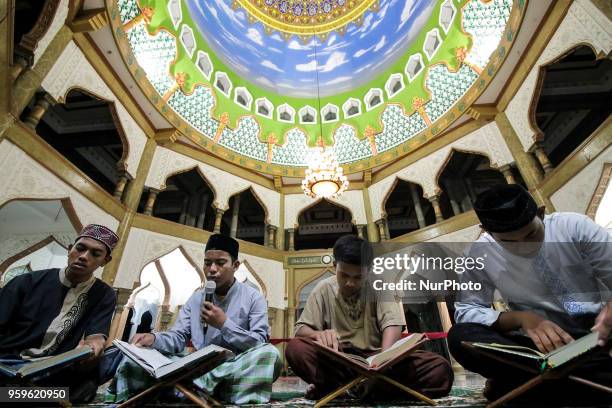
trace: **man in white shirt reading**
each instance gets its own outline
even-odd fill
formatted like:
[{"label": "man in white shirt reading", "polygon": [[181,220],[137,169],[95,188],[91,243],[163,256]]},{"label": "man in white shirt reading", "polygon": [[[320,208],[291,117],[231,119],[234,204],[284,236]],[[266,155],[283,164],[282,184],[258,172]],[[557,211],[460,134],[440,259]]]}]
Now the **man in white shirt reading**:
[{"label": "man in white shirt reading", "polygon": [[[480,195],[473,205],[485,233],[471,247],[469,256],[484,258],[484,268],[467,270],[461,278],[462,282],[478,282],[483,285],[481,291],[464,291],[459,294],[455,315],[456,324],[450,330],[448,340],[451,353],[462,366],[489,379],[484,393],[487,398],[496,399],[534,376],[487,357],[462,345],[461,341],[493,343],[527,346],[547,353],[593,331],[597,331],[601,347],[606,344],[612,325],[612,238],[608,232],[583,215],[572,213],[555,213],[545,216],[543,207],[539,208],[529,193],[519,185],[504,185],[494,187]],[[526,397],[560,398],[566,403],[569,393],[597,398],[596,392],[588,388],[582,394],[579,383],[568,383],[539,386],[530,391]],[[584,376],[610,385],[612,374],[612,359],[604,350],[580,370]],[[496,290],[509,307],[509,311],[501,312],[490,308]],[[551,385],[557,391],[550,393]]]}]

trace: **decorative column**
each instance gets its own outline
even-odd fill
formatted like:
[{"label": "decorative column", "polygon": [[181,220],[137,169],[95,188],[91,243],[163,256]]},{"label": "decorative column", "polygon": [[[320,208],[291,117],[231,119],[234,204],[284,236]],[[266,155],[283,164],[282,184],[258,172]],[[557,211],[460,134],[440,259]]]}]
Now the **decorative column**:
[{"label": "decorative column", "polygon": [[538,143],[537,142],[533,149],[533,151],[538,161],[542,167],[545,173],[546,174],[547,174],[552,171],[554,167],[550,161],[547,155],[540,144]]},{"label": "decorative column", "polygon": [[543,177],[541,170],[532,154],[525,152],[522,143],[504,112],[501,112],[496,115],[495,120],[500,132],[514,159],[517,167],[528,189],[533,192],[537,189]]},{"label": "decorative column", "polygon": [[238,224],[238,219],[240,204],[240,194],[239,194],[237,195],[236,195],[233,202],[232,215],[231,222],[230,235],[232,238],[236,238],[237,234]]},{"label": "decorative column", "polygon": [[386,220],[383,218],[375,222],[378,228],[379,235],[380,237],[380,241],[385,241],[389,238],[388,237],[386,233],[385,222]]},{"label": "decorative column", "polygon": [[209,196],[207,195],[209,194],[205,194],[201,196],[200,209],[197,220],[196,225],[197,228],[202,229],[204,225]]},{"label": "decorative column", "polygon": [[433,195],[435,196],[428,197],[428,199],[431,203],[433,207],[435,215],[436,223],[438,223],[444,220],[441,209],[439,201],[439,195]]},{"label": "decorative column", "polygon": [[467,54],[467,48],[465,47],[460,47],[455,49],[455,55],[459,64],[465,64],[467,65],[479,75],[482,73],[482,68],[475,64],[471,62],[466,60]]},{"label": "decorative column", "polygon": [[187,213],[190,197],[186,195],[183,201],[181,209],[181,213],[179,217],[179,223],[185,225],[187,218]]},{"label": "decorative column", "polygon": [[214,142],[215,143],[219,143],[218,142],[221,137],[224,130],[229,124],[229,113],[225,112],[219,116],[219,125],[217,129],[213,140]]},{"label": "decorative column", "polygon": [[462,209],[461,208],[455,199],[453,198],[454,192],[453,188],[451,188],[447,179],[444,180],[445,190],[446,192],[453,211],[453,215],[458,215],[462,213]]},{"label": "decorative column", "polygon": [[130,309],[125,307],[133,290],[125,288],[117,288],[115,289],[117,297],[115,312],[112,320],[108,338],[107,339],[106,345],[112,344],[112,340],[119,338],[123,332],[125,326],[127,322],[127,317]]},{"label": "decorative column", "polygon": [[272,161],[273,153],[273,148],[276,143],[277,143],[277,139],[274,133],[270,133],[267,142],[267,157],[266,161],[269,165]]},{"label": "decorative column", "polygon": [[160,312],[159,321],[159,331],[164,331],[168,329],[169,324],[172,320],[173,315],[172,311],[169,310],[169,305],[162,305],[161,304],[159,314]]},{"label": "decorative column", "polygon": [[432,122],[427,113],[425,109],[425,102],[422,98],[418,97],[414,97],[413,100],[412,106],[415,111],[421,116],[428,128],[432,126]]},{"label": "decorative column", "polygon": [[214,226],[213,233],[220,233],[221,229],[221,224],[223,215],[225,211],[225,210],[217,208],[216,207],[215,221]]},{"label": "decorative column", "polygon": [[364,239],[365,239],[365,235],[364,234],[366,225],[360,224],[361,225],[357,225],[357,234],[359,238]]},{"label": "decorative column", "polygon": [[276,247],[275,242],[276,244],[276,235],[277,227],[273,225],[269,224],[267,226],[267,236],[268,234],[267,242],[267,246],[270,247],[274,248]]},{"label": "decorative column", "polygon": [[411,196],[414,206],[419,228],[424,228],[426,225],[426,223],[420,200],[416,186],[412,183],[409,183]]},{"label": "decorative column", "polygon": [[364,132],[367,139],[370,145],[373,157],[374,156],[378,154],[377,149],[375,141],[375,137],[376,131],[372,126],[368,125],[365,129]]},{"label": "decorative column", "polygon": [[508,164],[499,168],[499,171],[502,173],[508,184],[516,184],[516,179],[515,179],[512,171],[512,167]]},{"label": "decorative column", "polygon": [[120,201],[123,195],[123,193],[128,181],[128,173],[125,171],[121,171],[120,174],[119,179],[117,183],[114,191],[113,196]]},{"label": "decorative column", "polygon": [[183,87],[188,76],[185,72],[180,72],[175,75],[174,80],[175,78],[175,84],[169,89],[165,92],[163,96],[163,101],[168,102],[175,92],[179,90]]},{"label": "decorative column", "polygon": [[291,228],[287,230],[288,232],[288,250],[290,251],[294,251],[295,249],[295,229],[293,228]]},{"label": "decorative column", "polygon": [[157,195],[159,194],[159,191],[154,189],[150,189],[148,197],[145,206],[144,211],[144,215],[147,215],[152,216],[155,203]]},{"label": "decorative column", "polygon": [[52,105],[53,101],[49,94],[45,93],[42,93],[37,95],[35,103],[33,108],[28,114],[24,120],[24,124],[25,124],[32,129],[35,129],[46,112],[50,107]]}]

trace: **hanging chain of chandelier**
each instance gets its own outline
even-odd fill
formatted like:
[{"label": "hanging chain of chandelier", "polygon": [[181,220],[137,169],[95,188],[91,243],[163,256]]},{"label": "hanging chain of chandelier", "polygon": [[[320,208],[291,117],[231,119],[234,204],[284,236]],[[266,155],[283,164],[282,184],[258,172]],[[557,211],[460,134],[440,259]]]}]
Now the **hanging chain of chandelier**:
[{"label": "hanging chain of chandelier", "polygon": [[[305,176],[302,182],[302,189],[305,194],[312,198],[335,198],[339,196],[348,188],[349,182],[347,178],[343,173],[343,169],[339,164],[335,153],[331,150],[326,150],[323,140],[323,126],[320,122],[320,133],[319,147],[311,159],[308,167],[305,171]],[[318,71],[317,44],[316,39],[314,43],[315,66],[317,89],[317,97],[319,112],[321,111],[321,106]]]}]

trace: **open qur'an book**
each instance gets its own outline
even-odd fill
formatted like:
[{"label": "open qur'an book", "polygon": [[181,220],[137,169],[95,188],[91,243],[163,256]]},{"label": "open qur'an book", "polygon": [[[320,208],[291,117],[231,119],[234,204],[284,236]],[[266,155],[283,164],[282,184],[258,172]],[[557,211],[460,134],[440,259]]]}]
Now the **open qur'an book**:
[{"label": "open qur'an book", "polygon": [[158,351],[152,348],[140,347],[118,340],[114,340],[113,344],[119,348],[122,352],[151,375],[157,379],[162,378],[188,367],[193,367],[193,365],[198,364],[211,359],[222,353],[226,359],[234,355],[231,351],[216,345],[211,345],[175,360],[171,360]]},{"label": "open qur'an book", "polygon": [[54,371],[90,356],[94,352],[90,346],[82,346],[57,355],[27,359],[5,359],[0,359],[0,374],[12,378],[28,378],[43,377]]},{"label": "open qur'an book", "polygon": [[400,360],[411,351],[417,348],[422,343],[427,340],[426,336],[421,333],[414,333],[404,338],[399,340],[386,350],[366,358],[356,355],[334,350],[328,347],[315,343],[317,345],[331,355],[334,355],[342,360],[355,363],[365,368],[375,370],[381,368],[390,362],[395,362]]},{"label": "open qur'an book", "polygon": [[530,359],[537,361],[540,370],[557,367],[593,349],[597,346],[597,333],[591,333],[578,339],[547,354],[531,348],[522,346],[507,345],[494,343],[471,343],[472,346],[482,349],[486,349]]}]

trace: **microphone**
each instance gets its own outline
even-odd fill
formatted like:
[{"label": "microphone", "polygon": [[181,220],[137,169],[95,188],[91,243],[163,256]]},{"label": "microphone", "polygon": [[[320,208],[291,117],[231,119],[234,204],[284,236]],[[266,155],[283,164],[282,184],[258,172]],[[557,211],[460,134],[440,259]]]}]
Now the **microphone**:
[{"label": "microphone", "polygon": [[[207,302],[212,302],[213,298],[213,295],[216,289],[216,282],[209,280],[206,283],[205,288],[205,292],[204,301]],[[204,336],[205,336],[207,331],[208,325],[209,324],[202,319],[201,321],[202,323]]]}]

